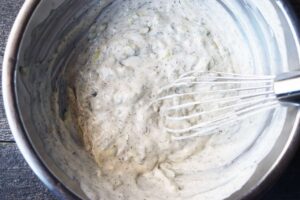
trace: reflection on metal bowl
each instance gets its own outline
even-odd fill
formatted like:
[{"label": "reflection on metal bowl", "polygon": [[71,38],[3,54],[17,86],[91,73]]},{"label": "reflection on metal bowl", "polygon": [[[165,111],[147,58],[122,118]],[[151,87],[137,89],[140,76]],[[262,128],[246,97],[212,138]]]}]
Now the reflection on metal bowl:
[{"label": "reflection on metal bowl", "polygon": [[[33,0],[25,2],[12,30],[5,53],[3,69],[3,88],[5,107],[10,126],[17,143],[23,155],[33,170],[46,185],[58,195],[63,198],[76,198],[87,199],[86,193],[89,189],[89,183],[97,175],[97,165],[84,149],[76,124],[65,122],[64,117],[67,107],[66,91],[65,66],[72,52],[82,34],[91,26],[93,20],[102,9],[109,5],[110,1],[103,1],[102,7],[98,7],[91,12],[87,12],[93,7],[95,1],[48,0],[37,1]],[[254,66],[268,66],[261,70],[267,73],[277,73],[289,70],[297,70],[299,65],[299,43],[292,14],[284,1],[265,1],[278,18],[272,21],[268,10],[261,12],[267,6],[254,0],[234,2],[229,0],[217,1],[234,21],[251,53]],[[300,114],[297,109],[290,108],[288,112],[283,129],[272,150],[258,166],[255,172],[247,183],[239,190],[230,196],[229,199],[253,198],[264,190],[272,181],[277,174],[281,172],[293,153],[298,141],[299,121]],[[58,104],[56,113],[51,105]],[[63,45],[60,41],[64,41]]]}]

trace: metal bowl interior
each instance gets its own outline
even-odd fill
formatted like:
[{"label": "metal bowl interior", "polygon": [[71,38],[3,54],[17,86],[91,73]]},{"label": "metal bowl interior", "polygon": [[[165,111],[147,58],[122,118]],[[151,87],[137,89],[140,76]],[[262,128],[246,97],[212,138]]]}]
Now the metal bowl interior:
[{"label": "metal bowl interior", "polygon": [[[63,197],[87,199],[85,192],[88,186],[88,182],[97,174],[97,167],[95,163],[85,150],[77,127],[72,122],[67,120],[65,115],[68,108],[66,95],[67,87],[65,76],[65,66],[82,34],[90,27],[98,13],[108,5],[110,1],[104,1],[103,6],[92,12],[88,12],[93,6],[96,1],[66,0],[44,0],[40,1],[26,1],[11,34],[5,56],[3,74],[3,85],[5,106],[9,122],[17,142],[25,158],[35,172],[48,187]],[[264,14],[255,0],[243,1],[234,4],[229,0],[217,0],[235,21],[245,37],[245,41],[251,50],[255,65],[273,66],[264,70],[276,73],[288,70],[299,70],[300,62],[299,54],[300,50],[297,34],[291,13],[283,1],[268,1],[277,17],[278,21],[268,21],[268,15]],[[238,191],[228,199],[252,198],[270,184],[275,176],[282,170],[288,161],[297,145],[300,115],[297,108],[289,108],[284,126],[279,137],[271,151],[259,165],[250,180]],[[278,29],[279,23],[283,34],[274,34]],[[52,106],[54,101],[58,106],[56,111]],[[78,170],[82,171],[83,176],[78,176]],[[281,44],[286,48],[279,48]],[[65,41],[62,45],[61,41]]]}]

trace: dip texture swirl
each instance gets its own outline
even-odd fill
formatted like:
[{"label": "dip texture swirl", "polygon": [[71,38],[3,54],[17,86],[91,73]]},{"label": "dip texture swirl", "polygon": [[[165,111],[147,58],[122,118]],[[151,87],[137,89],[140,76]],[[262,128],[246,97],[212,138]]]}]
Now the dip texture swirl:
[{"label": "dip texture swirl", "polygon": [[[263,131],[268,116],[267,112],[243,121],[237,125],[224,129],[222,133],[181,141],[174,141],[163,129],[159,109],[168,102],[152,105],[158,91],[161,87],[177,79],[181,74],[192,70],[243,73],[247,74],[253,72],[247,51],[241,50],[239,54],[234,50],[241,40],[229,26],[226,34],[226,27],[221,27],[225,33],[221,32],[213,25],[214,19],[208,14],[206,6],[211,5],[212,1],[189,0],[185,1],[175,0],[166,1],[160,0],[116,0],[106,7],[85,36],[80,40],[82,46],[72,67],[72,73],[76,74],[72,81],[75,91],[69,93],[77,112],[79,125],[83,136],[85,146],[99,166],[99,183],[104,189],[97,192],[102,199],[143,199],[147,200],[162,199],[211,199],[224,199],[242,187],[254,172],[258,162],[262,160],[269,150],[260,146],[254,148],[257,139]],[[273,144],[274,140],[270,140],[269,149]],[[224,37],[229,39],[224,41]]]}]

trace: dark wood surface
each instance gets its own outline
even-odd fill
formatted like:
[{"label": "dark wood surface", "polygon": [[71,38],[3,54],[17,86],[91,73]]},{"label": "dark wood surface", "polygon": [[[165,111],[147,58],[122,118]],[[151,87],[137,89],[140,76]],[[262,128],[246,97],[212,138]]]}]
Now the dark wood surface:
[{"label": "dark wood surface", "polygon": [[[0,200],[21,200],[25,199],[32,200],[48,200],[57,199],[50,192],[33,173],[25,161],[17,148],[9,128],[5,115],[2,99],[2,88],[0,84],[0,162]],[[262,200],[300,200],[300,149],[291,164],[283,175],[275,185],[265,196]],[[2,70],[2,63],[5,45],[6,40],[14,20],[24,0],[0,0],[0,73]],[[300,0],[290,0],[294,7],[298,12],[300,17]]]},{"label": "dark wood surface", "polygon": [[[0,83],[0,154],[0,200],[52,200],[56,199],[34,174],[29,167],[20,153],[15,143],[7,122],[5,115],[2,98],[2,86]],[[4,52],[5,44],[12,25],[19,10],[24,0],[0,0],[0,71],[2,75],[2,63]]]}]

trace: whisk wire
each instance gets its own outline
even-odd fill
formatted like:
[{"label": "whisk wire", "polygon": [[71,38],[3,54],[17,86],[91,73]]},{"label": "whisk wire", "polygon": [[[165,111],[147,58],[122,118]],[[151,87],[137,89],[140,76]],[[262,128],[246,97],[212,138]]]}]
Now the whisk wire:
[{"label": "whisk wire", "polygon": [[177,110],[183,108],[184,108],[201,104],[205,104],[207,103],[212,104],[210,103],[220,102],[217,104],[228,102],[244,99],[250,98],[252,97],[265,96],[273,94],[273,92],[267,91],[269,92],[264,92],[247,95],[242,95],[227,97],[223,97],[214,99],[210,99],[202,101],[198,101],[186,103],[174,106],[173,106],[163,109],[168,111],[173,110]]},{"label": "whisk wire", "polygon": [[[219,131],[212,132],[214,131],[212,130],[217,130],[218,128],[223,127],[227,125],[236,123],[237,122],[247,118],[253,115],[260,113],[264,111],[270,110],[275,108],[278,106],[278,102],[274,102],[268,106],[265,105],[262,109],[258,109],[252,112],[239,117],[238,119],[236,118],[230,118],[226,119],[224,118],[223,122],[219,121],[219,122],[217,121],[214,123],[218,122],[218,124],[212,125],[205,129],[202,129],[202,131],[194,132],[195,133],[185,135],[177,136],[172,135],[172,138],[175,140],[183,140],[192,138],[200,136],[206,136],[214,134]],[[168,130],[171,131],[170,129]],[[208,123],[207,125],[209,125]],[[169,132],[171,133],[173,132]]]},{"label": "whisk wire", "polygon": [[196,113],[184,116],[171,116],[168,114],[166,114],[166,118],[167,120],[176,121],[191,119],[191,118],[198,117],[202,115],[209,114],[216,112],[219,112],[223,110],[228,110],[228,109],[232,110],[236,110],[235,108],[243,107],[239,109],[246,109],[242,106],[251,106],[254,104],[262,103],[264,102],[271,101],[275,101],[277,97],[273,96],[272,97],[255,100],[252,100],[236,104],[235,105],[225,106],[221,108],[215,109],[214,110],[198,112]]},{"label": "whisk wire", "polygon": [[[164,129],[171,134],[174,139],[178,140],[192,138],[198,136],[204,136],[212,134],[219,130],[224,126],[240,121],[252,115],[268,110],[276,108],[278,101],[274,92],[273,86],[274,82],[274,76],[263,76],[243,75],[231,73],[209,72],[202,72],[194,70],[181,75],[178,79],[159,90],[158,97],[154,102],[163,102],[163,106],[161,110],[164,121]],[[199,100],[199,97],[204,99]]]}]

